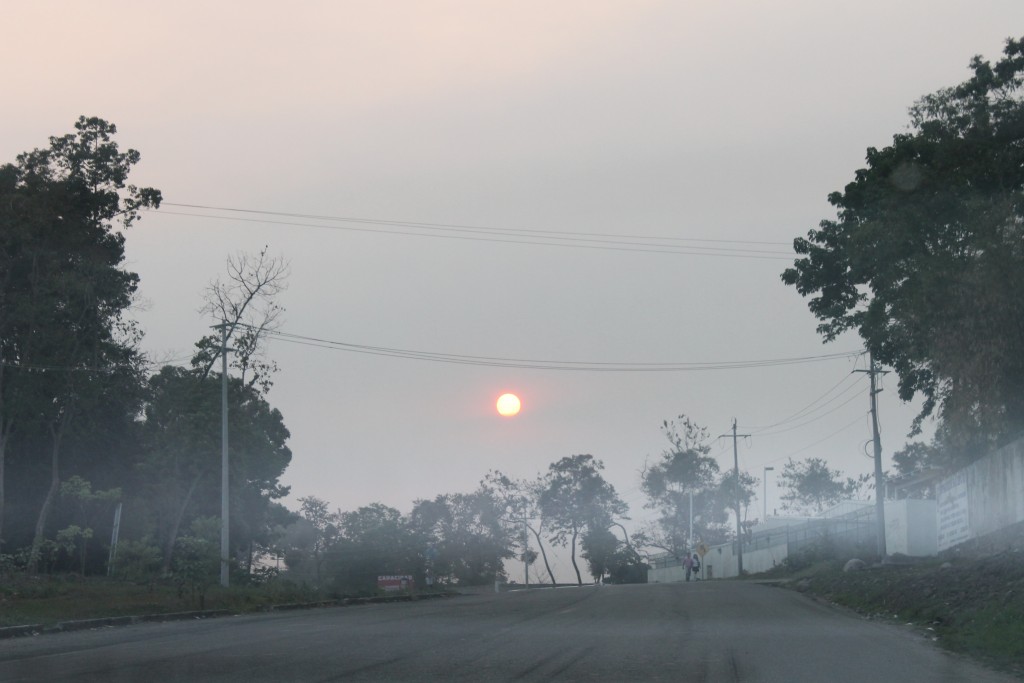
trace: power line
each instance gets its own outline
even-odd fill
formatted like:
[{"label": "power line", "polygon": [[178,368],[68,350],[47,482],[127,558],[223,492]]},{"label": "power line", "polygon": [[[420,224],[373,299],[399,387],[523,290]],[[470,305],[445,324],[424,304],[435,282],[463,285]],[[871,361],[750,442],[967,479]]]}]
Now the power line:
[{"label": "power line", "polygon": [[[379,234],[437,238],[500,243],[619,251],[791,261],[795,256],[794,252],[758,248],[762,246],[782,246],[786,243],[694,238],[657,237],[558,231],[547,231],[393,221],[388,220],[319,216],[216,207],[165,202],[166,206],[313,220],[329,221],[325,223],[282,221],[275,218],[249,218],[182,211],[160,210],[161,214],[238,222],[351,231]],[[353,223],[378,227],[356,227],[346,223]],[[744,244],[755,246],[751,247],[729,246]]]},{"label": "power line", "polygon": [[824,398],[828,396],[840,386],[855,376],[855,371],[845,375],[835,384],[800,410],[786,418],[775,423],[764,426],[756,426],[751,428],[756,434],[790,422],[812,413],[834,401],[852,389],[852,386],[845,389],[836,396],[822,404],[818,405]]},{"label": "power line", "polygon": [[769,245],[791,247],[791,242],[717,239],[705,238],[690,238],[593,233],[562,231],[546,231],[533,229],[511,228],[498,228],[476,225],[439,223],[377,219],[282,212],[168,202],[164,201],[162,205],[197,209],[320,220],[415,227],[447,229],[460,229],[495,232],[500,234],[509,233],[519,233],[541,235],[562,235],[575,237],[622,238],[644,240],[654,240],[684,242],[700,242]]},{"label": "power line", "polygon": [[[768,436],[780,434],[795,430],[817,421],[837,411],[860,397],[856,394],[847,400],[830,410],[814,418],[805,421],[790,427],[773,431],[767,431],[756,433],[760,436]],[[857,386],[857,383],[849,386],[845,391],[819,407],[822,408]]]},{"label": "power line", "polygon": [[545,370],[603,372],[683,372],[744,369],[821,362],[858,355],[859,351],[786,358],[714,362],[604,362],[561,360],[548,360],[496,357],[436,352],[356,344],[275,331],[268,333],[268,337],[289,343],[347,352],[443,363],[493,367]]},{"label": "power line", "polygon": [[870,413],[866,412],[857,416],[854,420],[826,436],[786,455],[769,460],[767,464],[772,464],[791,457],[807,450],[845,431],[861,421],[861,420]]}]

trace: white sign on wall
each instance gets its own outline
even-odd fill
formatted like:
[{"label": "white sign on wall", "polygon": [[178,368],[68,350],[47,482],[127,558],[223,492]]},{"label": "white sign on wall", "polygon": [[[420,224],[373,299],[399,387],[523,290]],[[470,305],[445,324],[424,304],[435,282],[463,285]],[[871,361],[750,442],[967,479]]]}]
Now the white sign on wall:
[{"label": "white sign on wall", "polygon": [[966,470],[962,471],[940,482],[937,488],[938,540],[937,547],[940,552],[944,550],[969,540],[971,536],[969,518]]}]

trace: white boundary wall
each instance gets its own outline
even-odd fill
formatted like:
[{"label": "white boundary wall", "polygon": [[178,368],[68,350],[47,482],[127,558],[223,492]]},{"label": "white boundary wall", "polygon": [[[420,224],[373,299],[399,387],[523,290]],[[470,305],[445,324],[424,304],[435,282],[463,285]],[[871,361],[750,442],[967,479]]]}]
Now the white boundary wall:
[{"label": "white boundary wall", "polygon": [[981,459],[938,484],[938,550],[944,550],[969,540],[993,533],[1011,525],[1024,522],[1024,437]]}]

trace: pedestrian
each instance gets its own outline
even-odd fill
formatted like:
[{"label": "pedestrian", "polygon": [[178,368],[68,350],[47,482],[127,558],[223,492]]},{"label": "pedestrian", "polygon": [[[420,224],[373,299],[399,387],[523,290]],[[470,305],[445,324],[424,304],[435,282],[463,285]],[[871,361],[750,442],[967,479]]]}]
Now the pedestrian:
[{"label": "pedestrian", "polygon": [[691,575],[693,564],[693,560],[691,556],[687,554],[683,561],[683,566],[685,569],[685,579],[688,583],[691,579]]},{"label": "pedestrian", "polygon": [[693,553],[691,561],[691,565],[695,580],[699,580],[700,576],[699,573],[701,566],[700,558],[697,553]]}]

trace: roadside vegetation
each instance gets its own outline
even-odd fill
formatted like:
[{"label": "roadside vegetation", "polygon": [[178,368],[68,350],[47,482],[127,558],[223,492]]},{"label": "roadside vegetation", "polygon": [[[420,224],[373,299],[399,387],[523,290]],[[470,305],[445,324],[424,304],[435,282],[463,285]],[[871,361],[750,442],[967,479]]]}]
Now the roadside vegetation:
[{"label": "roadside vegetation", "polygon": [[124,616],[134,616],[206,610],[255,611],[273,605],[311,602],[319,599],[313,591],[287,582],[277,582],[256,586],[235,586],[228,589],[213,586],[207,591],[201,605],[195,596],[186,591],[182,592],[173,582],[156,582],[140,584],[96,578],[83,579],[75,575],[41,577],[18,577],[4,583],[0,590],[0,628],[30,624],[38,624],[49,627],[63,621]]},{"label": "roadside vegetation", "polygon": [[971,657],[993,667],[1024,676],[1024,550],[1008,549],[999,553],[977,558],[955,556],[902,563],[876,564],[854,571],[844,571],[846,559],[822,557],[820,552],[795,557],[792,561],[754,579],[774,578],[785,579],[781,585],[855,611],[865,617],[910,626],[945,649]]},{"label": "roadside vegetation", "polygon": [[186,590],[172,580],[137,583],[94,577],[84,578],[74,575],[28,577],[21,575],[0,584],[0,628],[33,625],[48,629],[62,622],[130,616],[142,616],[225,611],[234,614],[266,611],[275,609],[336,604],[346,600],[359,601],[444,595],[452,593],[443,588],[390,593],[377,589],[350,595],[320,591],[291,581],[274,579],[261,584],[235,585],[228,588],[210,584],[201,597]]}]

